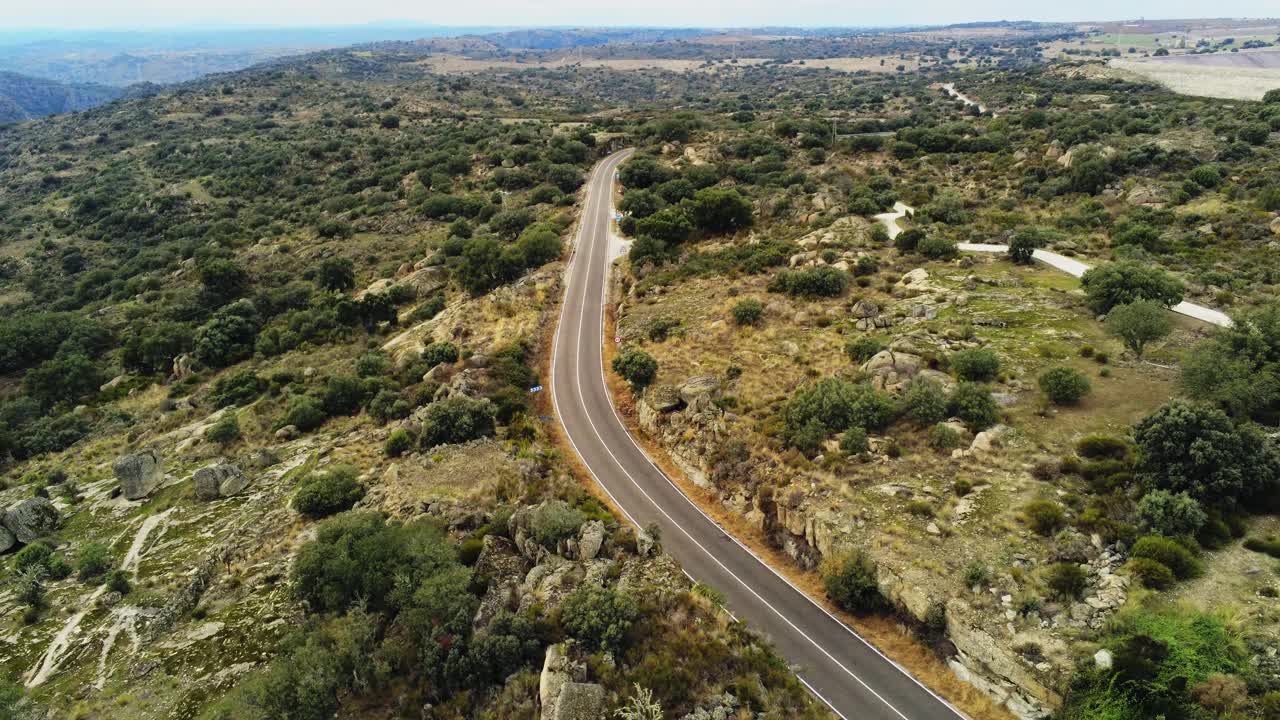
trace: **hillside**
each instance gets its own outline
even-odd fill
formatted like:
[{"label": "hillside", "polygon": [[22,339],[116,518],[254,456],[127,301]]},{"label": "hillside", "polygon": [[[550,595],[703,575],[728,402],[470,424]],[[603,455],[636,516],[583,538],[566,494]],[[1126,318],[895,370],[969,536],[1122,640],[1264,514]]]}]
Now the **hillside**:
[{"label": "hillside", "polygon": [[0,72],[0,125],[50,115],[85,110],[111,101],[125,94],[120,89],[100,85],[79,83],[69,84],[7,72]]}]

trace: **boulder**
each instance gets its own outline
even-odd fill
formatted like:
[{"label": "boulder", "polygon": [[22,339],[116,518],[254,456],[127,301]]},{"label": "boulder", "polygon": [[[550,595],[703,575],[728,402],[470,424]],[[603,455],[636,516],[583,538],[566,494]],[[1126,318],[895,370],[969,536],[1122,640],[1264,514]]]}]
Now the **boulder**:
[{"label": "boulder", "polygon": [[194,474],[195,495],[197,499],[208,501],[237,494],[246,488],[250,481],[237,465],[223,460],[199,469]]},{"label": "boulder", "polygon": [[5,528],[0,527],[0,553],[8,551],[17,544],[17,540],[15,536]]},{"label": "boulder", "polygon": [[2,524],[17,541],[26,544],[51,533],[59,527],[61,520],[60,513],[49,499],[42,497],[35,497],[27,499],[8,509],[3,515]]},{"label": "boulder", "polygon": [[182,379],[192,374],[194,370],[194,360],[191,355],[184,353],[175,357],[172,364],[171,375],[173,379]]},{"label": "boulder", "polygon": [[899,390],[912,378],[919,374],[924,367],[923,357],[909,353],[883,349],[864,364],[861,369],[870,377],[872,386],[879,390]]},{"label": "boulder", "polygon": [[148,448],[138,452],[122,456],[113,463],[114,476],[119,480],[122,493],[127,500],[136,500],[146,497],[160,484],[164,476],[162,458],[156,450]]},{"label": "boulder", "polygon": [[686,406],[695,412],[700,412],[713,406],[720,389],[720,381],[715,375],[701,375],[689,378],[679,387],[679,396]]},{"label": "boulder", "polygon": [[[578,681],[585,676],[585,666],[570,659],[566,654],[566,646],[562,643],[549,645],[545,653],[544,664],[539,681],[539,700],[542,720],[581,718],[585,720],[595,720],[603,716],[599,705],[603,703],[603,688],[599,687],[599,704],[595,707],[595,715],[561,715],[561,700],[569,686],[584,685]],[[589,709],[592,691],[579,688],[569,691],[569,700],[564,706],[566,711]]]},{"label": "boulder", "polygon": [[605,695],[604,689],[600,684],[569,682],[563,685],[555,704],[554,712],[551,716],[551,720],[599,720],[605,716],[603,710]]},{"label": "boulder", "polygon": [[875,303],[868,300],[860,300],[852,307],[852,312],[854,316],[861,319],[874,318],[880,314],[880,309]]},{"label": "boulder", "polygon": [[586,561],[595,559],[602,547],[605,539],[605,528],[603,523],[598,520],[586,522],[581,529],[578,544],[578,559]]},{"label": "boulder", "polygon": [[644,394],[644,401],[657,412],[668,412],[678,409],[682,401],[679,389],[669,385],[655,385],[647,389]]},{"label": "boulder", "polygon": [[1104,670],[1111,669],[1113,665],[1113,657],[1110,651],[1105,649],[1101,649],[1094,654],[1093,659],[1096,667]]},{"label": "boulder", "polygon": [[922,268],[916,268],[905,274],[898,283],[904,286],[916,286],[925,284],[929,276],[927,271]]},{"label": "boulder", "polygon": [[978,433],[971,444],[970,450],[976,452],[990,452],[1002,446],[1002,440],[1009,430],[1007,426],[1001,425],[997,425],[989,429]]}]

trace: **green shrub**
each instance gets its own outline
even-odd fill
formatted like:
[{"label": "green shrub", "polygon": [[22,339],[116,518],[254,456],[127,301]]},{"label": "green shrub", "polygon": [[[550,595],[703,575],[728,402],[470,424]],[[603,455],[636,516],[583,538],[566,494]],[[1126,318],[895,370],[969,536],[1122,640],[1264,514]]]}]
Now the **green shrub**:
[{"label": "green shrub", "polygon": [[420,448],[428,450],[439,445],[461,443],[494,435],[495,408],[488,399],[475,399],[464,396],[454,396],[430,404],[423,415],[419,441]]},{"label": "green shrub", "polygon": [[1023,510],[1031,529],[1043,536],[1050,536],[1057,532],[1065,523],[1065,516],[1061,507],[1058,503],[1048,500],[1037,500],[1028,504]]},{"label": "green shrub", "polygon": [[1263,553],[1275,558],[1280,559],[1280,541],[1273,537],[1262,538],[1254,537],[1250,537],[1245,540],[1243,544],[1245,548],[1255,552]]},{"label": "green shrub", "polygon": [[629,349],[620,353],[613,358],[612,365],[613,370],[631,385],[633,392],[639,393],[655,380],[658,367],[657,361],[649,354],[639,350]]},{"label": "green shrub", "polygon": [[985,386],[970,382],[962,382],[954,390],[949,401],[949,413],[961,419],[971,432],[979,432],[995,424],[999,419],[998,407],[990,392]]},{"label": "green shrub", "polygon": [[251,370],[242,370],[228,377],[218,380],[211,393],[210,398],[216,407],[220,408],[230,405],[247,405],[257,398],[266,388],[266,382]]},{"label": "green shrub", "polygon": [[1000,370],[1000,361],[998,356],[990,350],[977,348],[962,350],[952,354],[949,360],[950,367],[959,379],[973,381],[989,381],[994,379]]},{"label": "green shrub", "polygon": [[851,361],[856,364],[863,364],[869,360],[884,349],[883,345],[878,339],[864,336],[852,341],[846,345],[845,350]]},{"label": "green shrub", "polygon": [[916,247],[917,252],[930,259],[939,260],[950,260],[955,258],[960,254],[955,240],[938,235],[930,235],[921,239]]},{"label": "green shrub", "polygon": [[962,439],[958,431],[944,423],[938,423],[929,429],[928,436],[928,443],[932,448],[940,450],[948,450],[956,448],[960,446]]},{"label": "green shrub", "polygon": [[1091,385],[1087,377],[1082,373],[1074,368],[1062,367],[1054,367],[1041,374],[1038,381],[1041,389],[1052,402],[1059,405],[1076,404],[1090,391]]},{"label": "green shrub", "polygon": [[126,571],[117,569],[111,571],[106,575],[105,582],[108,590],[125,595],[130,594],[132,587],[129,576]]},{"label": "green shrub", "polygon": [[627,595],[615,590],[587,584],[575,591],[566,598],[560,614],[566,631],[572,636],[591,646],[604,650],[614,650],[621,649],[629,631],[640,615],[636,601]]},{"label": "green shrub", "polygon": [[840,441],[840,448],[843,453],[849,456],[855,456],[863,454],[869,451],[869,443],[866,432],[862,427],[852,427],[845,431]]},{"label": "green shrub", "polygon": [[403,428],[396,428],[388,437],[384,445],[384,454],[390,458],[396,458],[401,456],[412,448],[415,442],[411,433],[407,430]]},{"label": "green shrub", "polygon": [[973,561],[966,566],[963,575],[965,586],[969,588],[985,586],[990,578],[990,571],[986,565],[978,561]]},{"label": "green shrub", "polygon": [[240,439],[242,434],[238,419],[234,412],[227,412],[206,430],[204,436],[207,441],[221,445],[228,445]]},{"label": "green shrub", "polygon": [[320,401],[310,396],[296,396],[289,401],[287,410],[283,418],[277,423],[280,427],[293,425],[299,430],[305,432],[318,428],[327,420],[328,416],[322,408]]},{"label": "green shrub", "polygon": [[859,613],[876,611],[883,607],[884,599],[879,590],[874,563],[862,551],[851,551],[842,558],[833,562],[823,575],[824,584],[827,597],[837,605],[846,610]]},{"label": "green shrub", "polygon": [[1138,470],[1149,489],[1164,489],[1174,493],[1185,492],[1207,507],[1230,507],[1271,487],[1276,480],[1277,454],[1257,429],[1246,425],[1238,426],[1220,410],[1213,407],[1175,400],[1158,409],[1135,426],[1134,436],[1138,449]]},{"label": "green shrub", "polygon": [[1093,268],[1085,272],[1082,278],[1082,286],[1085,291],[1088,304],[1094,312],[1101,314],[1107,313],[1114,307],[1140,300],[1152,300],[1166,307],[1171,307],[1182,301],[1184,292],[1182,283],[1158,267],[1133,261],[1123,261]]},{"label": "green shrub", "polygon": [[421,354],[422,361],[429,367],[434,367],[442,363],[450,364],[456,362],[459,358],[459,351],[456,345],[450,342],[444,341],[440,341],[432,343],[424,348]]},{"label": "green shrub", "polygon": [[1178,579],[1187,579],[1198,575],[1201,571],[1201,565],[1192,552],[1182,545],[1171,539],[1158,536],[1145,536],[1138,539],[1131,551],[1131,558],[1148,558],[1156,561],[1168,567]]},{"label": "green shrub", "polygon": [[1045,578],[1046,585],[1056,598],[1067,599],[1079,598],[1087,586],[1087,572],[1080,566],[1074,563],[1055,563],[1048,566]]},{"label": "green shrub", "polygon": [[855,427],[867,430],[876,430],[884,427],[890,418],[892,410],[892,401],[883,393],[864,383],[854,383],[835,376],[804,387],[795,393],[782,411],[783,435],[789,445],[805,451],[813,450],[827,437],[833,433]]},{"label": "green shrub", "polygon": [[918,378],[911,382],[902,398],[902,411],[906,418],[919,427],[925,427],[937,424],[947,418],[947,398],[943,389],[936,381]]},{"label": "green shrub", "polygon": [[1175,575],[1168,567],[1153,559],[1145,557],[1132,558],[1125,566],[1131,576],[1147,588],[1157,590],[1165,590],[1173,586],[1176,581]]},{"label": "green shrub", "polygon": [[47,569],[47,565],[53,554],[52,547],[42,542],[35,542],[22,547],[14,556],[13,563],[15,570],[23,570],[38,566]]},{"label": "green shrub", "polygon": [[849,282],[848,274],[836,268],[828,266],[821,266],[804,270],[785,270],[777,274],[769,283],[768,290],[772,292],[779,292],[800,297],[836,297],[842,295],[847,289]]},{"label": "green shrub", "polygon": [[1122,460],[1127,459],[1130,449],[1128,442],[1123,439],[1109,436],[1095,434],[1082,437],[1076,444],[1076,452],[1082,457],[1090,459],[1107,458]]},{"label": "green shrub", "polygon": [[763,317],[763,312],[764,306],[759,300],[752,298],[739,301],[732,309],[732,315],[735,323],[740,326],[753,325],[757,325]]},{"label": "green shrub", "polygon": [[558,499],[540,504],[530,513],[530,528],[535,539],[549,550],[555,551],[559,542],[576,535],[586,519],[582,512]]},{"label": "green shrub", "polygon": [[1125,345],[1137,358],[1142,358],[1147,345],[1168,336],[1173,328],[1173,322],[1166,307],[1157,302],[1149,300],[1138,300],[1131,303],[1116,306],[1107,314],[1106,325],[1108,332],[1122,340]]},{"label": "green shrub", "polygon": [[337,466],[327,471],[310,474],[302,479],[293,499],[293,508],[301,514],[314,519],[323,518],[349,509],[364,496],[364,489],[357,480],[357,471],[351,466]]},{"label": "green shrub", "polygon": [[89,542],[84,545],[76,555],[76,573],[79,580],[84,581],[103,575],[110,569],[112,563],[107,546],[95,542]]},{"label": "green shrub", "polygon": [[1150,532],[1169,537],[1186,536],[1195,536],[1208,520],[1207,515],[1196,500],[1184,492],[1175,494],[1164,490],[1153,490],[1143,496],[1137,504],[1136,515],[1139,525]]}]

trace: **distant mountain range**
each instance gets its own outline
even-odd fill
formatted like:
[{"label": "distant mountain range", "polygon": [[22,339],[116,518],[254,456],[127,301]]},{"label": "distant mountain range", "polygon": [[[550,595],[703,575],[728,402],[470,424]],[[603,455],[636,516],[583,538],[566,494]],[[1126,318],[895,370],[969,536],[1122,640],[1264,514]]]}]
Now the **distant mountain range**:
[{"label": "distant mountain range", "polygon": [[8,72],[0,72],[0,125],[60,113],[81,111],[109,102],[125,95],[125,90],[98,84],[76,83],[70,84]]}]

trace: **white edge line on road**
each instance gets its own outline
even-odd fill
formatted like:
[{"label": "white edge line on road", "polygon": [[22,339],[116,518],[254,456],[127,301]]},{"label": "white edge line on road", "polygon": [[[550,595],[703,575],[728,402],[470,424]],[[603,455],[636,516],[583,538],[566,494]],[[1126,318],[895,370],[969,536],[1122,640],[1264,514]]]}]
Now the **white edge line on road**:
[{"label": "white edge line on road", "polygon": [[[895,661],[889,658],[806,594],[725,529],[698,506],[658,468],[630,434],[617,411],[610,394],[606,391],[610,407],[624,432],[637,450],[650,464],[657,473],[662,477],[700,514],[718,530],[812,605],[824,613],[873,652],[900,672],[936,700],[960,717],[968,717],[947,701],[936,694]],[[651,503],[660,512],[692,542],[728,574],[736,580],[763,604],[790,626],[800,635],[895,713],[904,720],[910,720],[859,677],[834,657],[823,647],[801,630],[784,614],[772,606],[744,581],[721,563],[718,558],[703,546],[684,528],[680,525],[647,493],[643,487],[627,470],[610,449],[592,420],[581,389],[581,371],[574,376],[578,386],[579,397],[588,421],[604,449],[633,484]],[[606,271],[601,294],[601,315],[600,338],[603,343],[605,312],[610,277],[609,268],[612,263],[606,263]],[[603,484],[570,437],[570,441],[597,482],[614,501],[633,524],[640,526]],[[559,327],[553,345],[553,404],[558,408],[554,379],[554,359],[558,351]],[[600,372],[603,386],[608,389],[603,364],[603,352],[601,352]],[[611,205],[613,184],[610,173],[607,197]],[[815,692],[815,696],[839,715],[835,708],[819,694]],[[586,228],[585,222],[579,226],[579,238],[584,237]],[[587,206],[584,210],[584,218],[588,215],[587,211],[597,198],[590,198]],[[581,249],[581,242],[575,245],[574,264],[578,263],[577,251]],[[581,349],[581,325],[578,334],[578,349]],[[561,323],[567,306],[567,301],[562,307]],[[584,306],[586,301],[586,287],[582,295]],[[591,270],[588,257],[587,272]],[[607,165],[607,161],[601,165],[602,169]],[[620,159],[623,153],[618,153]],[[806,686],[812,689],[806,681]],[[564,433],[569,436],[567,429]]]}]

